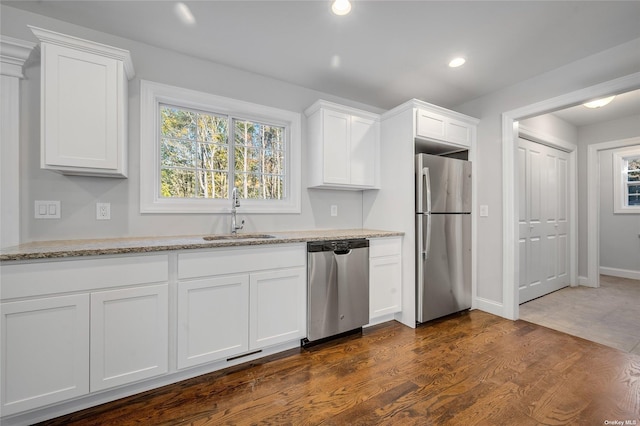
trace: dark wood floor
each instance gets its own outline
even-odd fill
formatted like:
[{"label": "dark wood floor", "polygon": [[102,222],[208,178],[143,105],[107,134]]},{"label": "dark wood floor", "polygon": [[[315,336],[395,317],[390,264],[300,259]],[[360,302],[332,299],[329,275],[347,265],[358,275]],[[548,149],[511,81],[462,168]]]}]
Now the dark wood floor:
[{"label": "dark wood floor", "polygon": [[392,322],[366,329],[362,336],[352,336],[304,350],[294,350],[261,361],[210,374],[46,422],[50,425],[193,425],[248,424],[337,425],[407,424],[428,425],[604,425],[606,420],[633,421],[640,426],[640,357],[523,321],[509,321],[477,310],[413,329]]}]

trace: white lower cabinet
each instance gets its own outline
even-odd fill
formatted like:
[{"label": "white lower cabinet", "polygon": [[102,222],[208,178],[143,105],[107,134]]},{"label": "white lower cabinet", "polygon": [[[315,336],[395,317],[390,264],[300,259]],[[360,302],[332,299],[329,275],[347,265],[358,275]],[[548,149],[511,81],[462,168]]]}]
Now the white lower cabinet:
[{"label": "white lower cabinet", "polygon": [[[149,255],[148,256],[96,257],[30,262],[3,263],[0,271],[2,286],[0,309],[1,319],[0,341],[1,415],[0,423],[5,424],[6,417],[71,400],[99,391],[161,375],[168,372],[168,255]],[[20,419],[21,424],[32,422]]]},{"label": "white lower cabinet", "polygon": [[168,284],[104,291],[91,294],[91,350],[90,357],[91,361],[90,388],[92,392],[106,389],[163,374],[168,371]]},{"label": "white lower cabinet", "polygon": [[289,269],[254,273],[250,275],[250,330],[249,349],[253,350],[305,337],[306,333],[306,268],[300,267]]},{"label": "white lower cabinet", "polygon": [[244,274],[221,277],[211,277],[190,281],[180,282],[178,288],[178,298],[177,367],[180,369],[222,359],[248,350],[248,333],[249,275]]},{"label": "white lower cabinet", "polygon": [[1,344],[2,370],[2,416],[9,415],[84,395],[89,392],[89,294],[81,294],[3,303],[0,306],[2,318],[2,340]]},{"label": "white lower cabinet", "polygon": [[[82,407],[101,401],[127,396],[151,383],[167,383],[194,374],[223,368],[231,357],[236,364],[245,356],[257,357],[297,346],[306,335],[306,244],[296,243],[264,247],[230,247],[133,256],[97,256],[49,261],[5,262],[0,271],[2,286],[0,305],[1,326],[0,347],[0,423],[27,424],[60,415],[71,406]],[[199,370],[185,371],[194,366],[201,366]]]},{"label": "white lower cabinet", "polygon": [[370,291],[370,320],[376,319],[385,315],[396,313],[401,311],[402,302],[401,295],[402,279],[401,238],[379,238],[381,239],[370,239],[370,257],[369,261]]},{"label": "white lower cabinet", "polygon": [[177,340],[177,368],[181,369],[245,355],[264,348],[301,339],[306,336],[306,248],[304,243],[279,247],[218,249],[179,254],[178,261],[178,317]]}]

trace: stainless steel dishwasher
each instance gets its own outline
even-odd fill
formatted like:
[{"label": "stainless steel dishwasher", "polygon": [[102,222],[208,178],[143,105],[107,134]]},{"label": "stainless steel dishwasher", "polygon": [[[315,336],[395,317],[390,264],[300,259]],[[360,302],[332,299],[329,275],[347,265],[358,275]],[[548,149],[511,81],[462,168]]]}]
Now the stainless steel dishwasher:
[{"label": "stainless steel dishwasher", "polygon": [[365,239],[311,242],[307,243],[308,253],[308,317],[307,338],[302,341],[303,346],[343,334],[360,331],[362,326],[369,322],[369,241]]}]

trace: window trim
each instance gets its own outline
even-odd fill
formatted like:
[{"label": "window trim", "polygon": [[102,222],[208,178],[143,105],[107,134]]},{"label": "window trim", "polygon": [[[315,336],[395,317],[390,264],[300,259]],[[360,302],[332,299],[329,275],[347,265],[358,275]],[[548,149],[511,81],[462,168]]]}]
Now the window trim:
[{"label": "window trim", "polygon": [[262,200],[242,199],[239,211],[243,213],[301,213],[301,114],[267,106],[144,80],[140,80],[140,213],[195,213],[222,214],[231,212],[231,204],[229,199],[200,199],[166,198],[159,196],[160,174],[159,160],[160,156],[159,133],[160,105],[165,104],[228,115],[238,118],[258,121],[285,127],[286,139],[285,161],[286,165],[285,187],[286,195],[282,200]]},{"label": "window trim", "polygon": [[640,214],[640,205],[634,206],[627,205],[627,190],[628,186],[626,178],[626,166],[625,168],[626,158],[640,156],[640,146],[638,145],[622,149],[616,150],[612,153],[613,163],[613,175],[614,213],[617,214]]}]

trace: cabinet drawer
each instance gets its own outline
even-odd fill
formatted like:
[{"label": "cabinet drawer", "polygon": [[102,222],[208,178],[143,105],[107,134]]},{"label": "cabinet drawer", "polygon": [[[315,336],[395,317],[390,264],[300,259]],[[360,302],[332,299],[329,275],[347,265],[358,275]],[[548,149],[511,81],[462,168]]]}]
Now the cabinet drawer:
[{"label": "cabinet drawer", "polygon": [[295,244],[291,245],[274,245],[263,247],[237,247],[185,253],[178,253],[178,279],[184,279],[218,275],[235,274],[270,269],[287,268],[306,265],[306,246],[302,244]]},{"label": "cabinet drawer", "polygon": [[401,237],[393,237],[389,238],[378,238],[370,240],[369,255],[370,258],[388,256],[392,256],[401,255],[402,239]]},{"label": "cabinet drawer", "polygon": [[77,291],[88,292],[96,289],[100,289],[158,282],[166,282],[168,278],[168,254],[163,255],[131,256],[112,258],[91,258],[44,262],[34,262],[15,264],[3,263],[1,272],[2,286],[2,300]]}]

